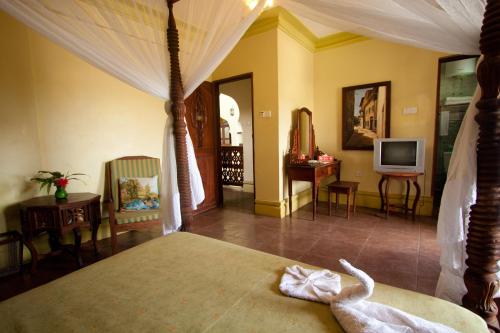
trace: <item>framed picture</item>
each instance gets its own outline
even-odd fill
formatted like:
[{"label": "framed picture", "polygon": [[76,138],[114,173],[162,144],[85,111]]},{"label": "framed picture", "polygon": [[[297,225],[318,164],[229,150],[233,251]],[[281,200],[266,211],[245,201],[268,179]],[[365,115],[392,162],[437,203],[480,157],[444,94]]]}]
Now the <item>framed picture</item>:
[{"label": "framed picture", "polygon": [[342,150],[373,150],[373,139],[380,138],[385,138],[390,136],[390,104],[391,96],[390,92],[391,84],[390,80],[384,82],[380,82],[342,88]]}]

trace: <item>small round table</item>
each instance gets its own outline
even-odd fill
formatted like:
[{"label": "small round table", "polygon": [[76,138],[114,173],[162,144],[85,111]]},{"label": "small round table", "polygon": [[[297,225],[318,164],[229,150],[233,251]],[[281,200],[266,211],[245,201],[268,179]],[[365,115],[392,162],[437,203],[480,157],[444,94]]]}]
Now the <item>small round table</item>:
[{"label": "small round table", "polygon": [[[392,207],[400,208],[404,209],[405,217],[409,211],[411,211],[413,220],[415,220],[416,209],[420,197],[421,191],[420,187],[417,180],[419,175],[423,175],[423,173],[409,172],[390,172],[384,173],[378,172],[382,175],[378,185],[381,202],[381,206],[380,210],[385,213],[386,218],[388,218],[389,212],[389,204],[388,199],[389,185],[391,180],[397,180],[406,182],[406,194],[405,201],[404,205],[392,205]],[[416,194],[411,208],[408,207],[409,198],[410,190],[410,181],[412,182],[416,190]],[[385,187],[385,191],[382,190],[384,181],[386,182]]]}]

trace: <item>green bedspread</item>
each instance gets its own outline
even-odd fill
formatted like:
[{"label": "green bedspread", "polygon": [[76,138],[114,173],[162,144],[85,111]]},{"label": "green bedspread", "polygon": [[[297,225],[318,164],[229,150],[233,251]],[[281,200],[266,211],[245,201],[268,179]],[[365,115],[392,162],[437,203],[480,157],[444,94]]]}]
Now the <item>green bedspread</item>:
[{"label": "green bedspread", "polygon": [[[52,282],[0,303],[0,332],[302,332],[343,332],[326,305],[283,296],[278,289],[280,279],[285,267],[298,262],[201,236],[187,233],[177,233],[169,236],[156,239],[89,266]],[[448,325],[462,332],[487,332],[484,321],[469,311],[445,301],[417,293],[383,285],[378,283],[370,300],[390,305],[419,316]],[[350,276],[342,275],[342,286],[355,282]]]}]

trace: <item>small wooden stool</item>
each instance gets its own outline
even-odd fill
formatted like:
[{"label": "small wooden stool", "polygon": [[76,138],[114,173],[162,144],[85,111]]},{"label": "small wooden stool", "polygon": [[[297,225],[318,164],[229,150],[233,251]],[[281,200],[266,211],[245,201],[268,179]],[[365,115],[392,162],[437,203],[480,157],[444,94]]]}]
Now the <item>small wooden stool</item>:
[{"label": "small wooden stool", "polygon": [[328,196],[329,216],[331,216],[331,194],[332,192],[336,194],[336,210],[339,206],[339,194],[347,194],[347,220],[350,216],[350,196],[353,192],[353,213],[355,213],[356,205],[356,193],[358,188],[359,182],[341,181],[337,181],[328,185]]}]

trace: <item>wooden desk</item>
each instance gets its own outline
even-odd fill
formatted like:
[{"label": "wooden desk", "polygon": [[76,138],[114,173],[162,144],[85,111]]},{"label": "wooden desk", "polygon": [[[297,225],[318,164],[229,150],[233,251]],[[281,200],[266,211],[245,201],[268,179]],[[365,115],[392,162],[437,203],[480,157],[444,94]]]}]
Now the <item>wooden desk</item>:
[{"label": "wooden desk", "polygon": [[340,172],[341,160],[335,160],[334,162],[328,163],[321,163],[310,165],[309,164],[303,165],[287,165],[288,181],[289,209],[290,218],[292,215],[292,181],[307,181],[313,184],[312,198],[313,206],[313,220],[315,219],[317,202],[319,187],[321,180],[331,175],[335,175],[337,180],[340,180]]},{"label": "wooden desk", "polygon": [[20,212],[23,236],[32,257],[31,270],[35,273],[38,260],[46,255],[39,255],[33,243],[33,237],[40,233],[45,231],[49,233],[49,243],[52,251],[49,255],[59,251],[63,248],[60,243],[59,238],[71,231],[74,233],[74,246],[72,252],[75,256],[79,266],[83,265],[80,254],[81,236],[80,227],[90,227],[92,231],[92,239],[95,253],[97,254],[96,240],[98,227],[101,221],[100,202],[100,195],[89,193],[69,193],[67,200],[61,201],[56,201],[54,195],[48,196],[36,197],[20,203]]},{"label": "wooden desk", "polygon": [[[404,181],[406,182],[406,191],[405,204],[402,206],[393,206],[404,210],[405,215],[407,215],[408,211],[411,211],[413,220],[415,220],[416,208],[420,197],[421,191],[420,187],[417,180],[419,175],[423,175],[423,173],[413,173],[409,172],[405,173],[401,172],[402,173],[381,173],[381,178],[378,185],[381,202],[381,206],[380,210],[385,212],[386,218],[388,218],[389,210],[388,194],[389,192],[389,184],[391,179],[395,180]],[[413,203],[411,210],[408,206],[409,197],[410,191],[410,181],[412,182],[416,190],[416,194]],[[385,189],[385,194],[382,189],[384,181],[386,182]]]}]

